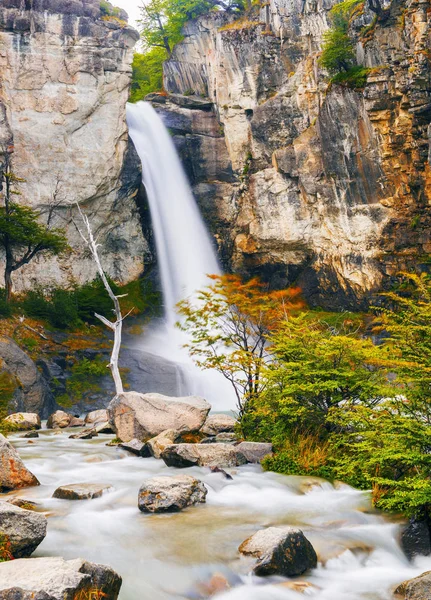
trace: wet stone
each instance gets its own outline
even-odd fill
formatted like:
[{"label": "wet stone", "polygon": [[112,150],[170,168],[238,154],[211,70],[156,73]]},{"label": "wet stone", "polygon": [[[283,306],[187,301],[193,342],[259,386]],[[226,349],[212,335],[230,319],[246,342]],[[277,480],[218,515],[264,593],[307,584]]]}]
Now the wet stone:
[{"label": "wet stone", "polygon": [[123,442],[117,445],[121,448],[137,456],[144,457],[150,457],[150,452],[145,442],[142,442],[136,439],[133,439],[128,442]]},{"label": "wet stone", "polygon": [[160,476],[149,479],[144,482],[139,491],[138,502],[139,509],[143,512],[157,513],[162,512],[177,512],[189,506],[200,503],[204,503],[207,494],[207,490],[204,484],[194,477],[187,475],[179,475],[171,477]]},{"label": "wet stone", "polygon": [[53,498],[69,500],[79,500],[92,499],[101,497],[103,493],[113,489],[111,485],[107,484],[99,484],[83,483],[81,484],[73,484],[61,486],[56,489],[53,495]]}]

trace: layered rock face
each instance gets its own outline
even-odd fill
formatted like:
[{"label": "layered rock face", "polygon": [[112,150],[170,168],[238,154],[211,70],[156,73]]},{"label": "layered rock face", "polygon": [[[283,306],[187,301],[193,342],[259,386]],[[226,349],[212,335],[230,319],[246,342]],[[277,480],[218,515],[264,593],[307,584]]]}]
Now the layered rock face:
[{"label": "layered rock face", "polygon": [[102,17],[99,0],[5,0],[0,5],[0,160],[4,166],[6,155],[10,158],[13,172],[24,181],[20,185],[21,201],[42,211],[42,219],[46,218],[50,206],[56,206],[53,223],[66,229],[73,252],[60,259],[38,258],[14,274],[14,279],[17,290],[42,285],[80,283],[94,279],[96,271],[71,220],[71,203],[79,201],[90,218],[94,231],[100,236],[103,265],[111,277],[121,282],[129,281],[140,274],[149,251],[147,242],[143,235],[138,210],[134,199],[139,185],[140,173],[131,166],[125,112],[131,74],[132,51],[139,34],[124,22]]},{"label": "layered rock face", "polygon": [[[258,273],[275,286],[298,283],[311,303],[335,307],[361,307],[372,292],[388,284],[397,272],[428,261],[431,250],[427,206],[430,199],[429,128],[431,113],[431,86],[429,78],[430,28],[426,2],[393,0],[383,19],[375,20],[366,3],[358,9],[351,25],[359,63],[371,69],[364,90],[329,84],[318,64],[323,34],[328,27],[328,13],[333,0],[270,0],[253,16],[234,22],[235,17],[220,14],[188,24],[184,41],[177,45],[170,60],[165,65],[165,86],[170,93],[205,95],[214,103],[212,130],[224,135],[225,149],[219,140],[209,157],[209,146],[195,143],[193,126],[180,126],[184,140],[177,146],[193,143],[197,157],[181,150],[203,211],[220,245],[225,264],[250,275]],[[158,110],[167,112],[166,123],[178,134],[177,121],[200,122],[204,113],[198,106],[185,108],[171,102]],[[196,177],[195,172],[210,162],[212,168]],[[233,177],[226,161],[226,151],[232,167]]]}]

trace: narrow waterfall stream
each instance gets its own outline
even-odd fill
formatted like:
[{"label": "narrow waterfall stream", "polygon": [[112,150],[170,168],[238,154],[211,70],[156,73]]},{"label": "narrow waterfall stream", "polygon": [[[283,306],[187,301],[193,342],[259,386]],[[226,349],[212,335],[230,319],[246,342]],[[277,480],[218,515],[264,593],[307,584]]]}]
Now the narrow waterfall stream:
[{"label": "narrow waterfall stream", "polygon": [[187,338],[174,326],[178,318],[175,307],[180,300],[190,297],[209,283],[208,275],[220,273],[215,251],[195,201],[172,139],[162,120],[152,106],[145,101],[127,105],[127,119],[129,132],[142,163],[142,176],[148,199],[151,215],[162,287],[165,317],[164,322],[150,325],[145,332],[139,346],[145,351],[177,363],[181,375],[178,379],[178,395],[196,394],[203,396],[218,410],[235,409],[235,397],[230,385],[220,374],[212,372],[203,372],[196,368],[182,347]]},{"label": "narrow waterfall stream", "polygon": [[[396,541],[398,527],[371,509],[367,494],[343,485],[335,487],[324,481],[262,472],[261,467],[249,465],[232,470],[233,480],[228,481],[219,473],[196,467],[180,470],[202,480],[209,489],[206,504],[192,507],[180,513],[145,515],[137,509],[138,489],[146,478],[157,475],[177,474],[178,470],[166,467],[162,460],[134,457],[119,448],[105,446],[112,436],[102,435],[91,440],[72,440],[68,438],[72,430],[51,431],[43,430],[33,444],[15,435],[10,437],[28,467],[40,480],[42,486],[22,490],[12,495],[37,501],[49,517],[48,534],[33,556],[62,556],[69,558],[81,557],[113,567],[124,578],[120,600],[172,600],[209,598],[205,585],[216,573],[222,573],[235,588],[216,597],[225,600],[299,600],[305,596],[286,587],[289,582],[280,578],[260,579],[249,575],[251,562],[239,556],[237,549],[241,542],[258,529],[272,525],[289,525],[301,527],[318,552],[320,565],[313,571],[295,580],[310,583],[304,594],[319,600],[390,600],[393,586],[431,569],[431,557],[418,557],[412,565],[408,563]],[[100,498],[86,501],[53,500],[52,493],[58,485],[78,482],[109,483],[114,489]]]}]

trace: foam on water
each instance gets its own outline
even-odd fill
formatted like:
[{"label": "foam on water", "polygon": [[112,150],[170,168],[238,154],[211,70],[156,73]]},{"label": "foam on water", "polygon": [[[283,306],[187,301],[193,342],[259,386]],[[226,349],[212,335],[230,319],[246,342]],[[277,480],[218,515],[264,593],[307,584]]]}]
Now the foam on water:
[{"label": "foam on water", "polygon": [[[197,592],[197,582],[207,580],[215,573],[224,573],[235,585],[234,589],[218,597],[228,600],[299,600],[305,596],[281,586],[282,578],[267,580],[250,576],[251,560],[239,557],[237,548],[244,539],[262,527],[282,525],[300,526],[317,550],[320,560],[318,568],[299,579],[314,584],[305,592],[318,600],[389,600],[394,586],[431,568],[431,558],[419,557],[413,565],[407,562],[397,543],[398,526],[372,510],[367,495],[344,485],[336,489],[330,484],[313,478],[289,477],[263,472],[259,466],[249,465],[234,470],[232,482],[206,469],[196,467],[179,471],[168,467],[161,460],[135,458],[119,448],[105,446],[111,436],[102,435],[92,440],[69,440],[70,430],[58,433],[42,430],[40,437],[31,444],[15,435],[11,438],[26,464],[42,483],[40,487],[24,489],[13,494],[40,502],[49,517],[48,534],[34,556],[58,555],[68,558],[80,557],[110,565],[124,577],[120,600],[176,600],[201,597]],[[144,515],[137,508],[138,489],[145,479],[159,474],[173,475],[179,472],[191,474],[201,479],[208,487],[207,503],[176,514]],[[51,498],[58,485],[78,482],[109,483],[114,489],[100,498],[88,501],[68,501]]]}]

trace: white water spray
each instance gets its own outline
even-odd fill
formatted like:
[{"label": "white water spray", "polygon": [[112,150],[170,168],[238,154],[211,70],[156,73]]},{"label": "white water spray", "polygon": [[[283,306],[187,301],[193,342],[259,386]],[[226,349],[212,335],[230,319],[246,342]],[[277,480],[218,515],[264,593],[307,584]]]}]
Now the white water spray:
[{"label": "white water spray", "polygon": [[184,336],[174,327],[178,318],[175,307],[180,300],[190,297],[209,283],[208,275],[220,273],[215,251],[202,219],[171,137],[160,117],[149,103],[127,104],[127,119],[129,132],[142,163],[143,181],[147,194],[151,215],[161,279],[165,312],[165,322],[163,326],[146,332],[142,347],[147,351],[178,363],[183,376],[178,378],[181,383],[178,394],[198,394],[204,396],[218,410],[234,409],[235,405],[234,393],[229,383],[219,373],[208,371],[202,372],[193,365],[182,345],[185,341]]}]

